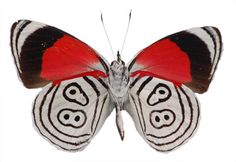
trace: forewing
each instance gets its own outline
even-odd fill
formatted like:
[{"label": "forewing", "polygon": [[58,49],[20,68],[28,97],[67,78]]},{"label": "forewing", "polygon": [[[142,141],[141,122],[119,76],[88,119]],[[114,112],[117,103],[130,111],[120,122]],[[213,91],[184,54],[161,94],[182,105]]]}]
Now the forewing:
[{"label": "forewing", "polygon": [[47,85],[39,94],[35,100],[33,110],[33,115],[34,123],[35,127],[41,135],[58,148],[68,151],[74,151],[81,150],[88,145],[90,141],[95,135],[101,127],[105,120],[112,110],[112,108],[108,92],[102,80],[99,80],[93,77],[82,77],[63,81],[59,84],[55,86],[51,84]]},{"label": "forewing", "polygon": [[136,127],[141,136],[144,138],[147,143],[155,149],[163,152],[170,151],[178,147],[188,140],[192,136],[196,129],[198,124],[200,112],[199,111],[199,105],[195,95],[190,89],[183,85],[181,87],[177,87],[171,82],[156,78],[152,77],[142,77],[132,84],[129,92],[129,105],[127,105],[127,110],[132,117],[134,121]]},{"label": "forewing", "polygon": [[106,77],[108,70],[107,62],[93,49],[83,42],[79,40],[71,35],[61,30],[51,26],[37,22],[33,21],[25,20],[20,20],[12,25],[11,34],[11,45],[12,51],[19,75],[25,86],[29,88],[36,88],[41,87],[53,81],[63,80],[65,79],[88,75],[96,77]]},{"label": "forewing", "polygon": [[139,77],[146,76],[151,76],[171,81],[177,85],[184,84],[195,92],[200,93],[204,93],[208,88],[213,76],[217,66],[221,54],[222,48],[222,44],[221,35],[218,29],[214,27],[206,26],[207,27],[196,28],[192,28],[188,30],[182,31],[172,35],[166,37],[154,43],[148,47],[142,50],[133,60],[128,66],[131,76],[139,75]]}]

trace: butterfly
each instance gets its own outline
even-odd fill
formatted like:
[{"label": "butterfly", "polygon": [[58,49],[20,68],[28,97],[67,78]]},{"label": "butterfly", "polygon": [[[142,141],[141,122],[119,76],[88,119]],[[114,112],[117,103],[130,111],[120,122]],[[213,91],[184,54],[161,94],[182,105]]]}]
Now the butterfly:
[{"label": "butterfly", "polygon": [[33,122],[36,129],[43,137],[58,148],[67,151],[74,151],[83,150],[97,133],[104,123],[106,119],[115,108],[116,112],[116,124],[122,140],[124,137],[124,131],[121,111],[125,110],[130,114],[139,133],[150,146],[158,151],[167,152],[177,148],[187,141],[196,131],[199,121],[200,114],[199,109],[199,103],[194,93],[202,93],[206,92],[213,77],[221,56],[222,46],[222,41],[220,31],[215,27],[208,26],[193,28],[170,35],[157,41],[139,52],[130,63],[126,65],[118,52],[117,59],[113,61],[109,64],[98,52],[88,45],[75,37],[57,28],[38,22],[26,20],[19,20],[12,25],[11,32],[11,47],[14,60],[19,76],[26,88],[43,88],[36,98],[33,105]]}]

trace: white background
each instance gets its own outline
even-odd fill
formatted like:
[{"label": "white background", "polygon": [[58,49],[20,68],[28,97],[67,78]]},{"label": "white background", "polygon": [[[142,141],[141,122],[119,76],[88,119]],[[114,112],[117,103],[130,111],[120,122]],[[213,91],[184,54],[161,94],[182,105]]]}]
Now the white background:
[{"label": "white background", "polygon": [[[150,161],[163,162],[172,161],[178,162],[191,161],[208,161],[221,162],[236,161],[236,82],[236,1],[230,0],[204,0],[192,1],[188,0],[168,1],[128,1],[120,1],[116,3],[109,1],[97,1],[84,3],[77,0],[58,1],[41,0],[37,1],[27,0],[0,0],[0,120],[0,162],[42,162],[46,161],[50,162],[103,161]],[[103,12],[104,19],[111,42],[115,51],[121,48],[122,43],[126,28],[128,19],[128,14],[130,9],[132,9],[132,18],[130,28],[122,57],[125,62],[129,61],[138,51],[159,39],[170,34],[189,28],[210,25],[217,26],[220,30],[222,34],[224,46],[224,50],[216,74],[208,92],[202,95],[197,95],[201,104],[201,120],[199,128],[196,134],[188,143],[176,150],[167,154],[160,153],[154,150],[147,144],[143,140],[136,130],[131,119],[126,112],[123,113],[125,125],[125,138],[123,142],[120,139],[116,129],[114,112],[111,114],[98,134],[84,151],[75,153],[70,153],[58,150],[41,137],[33,128],[31,115],[32,103],[40,89],[33,90],[29,90],[23,87],[17,76],[15,66],[11,55],[9,43],[10,29],[12,23],[19,19],[29,19],[50,24],[70,33],[90,45],[102,54],[106,58],[110,61],[113,60],[100,20],[100,11]]]}]

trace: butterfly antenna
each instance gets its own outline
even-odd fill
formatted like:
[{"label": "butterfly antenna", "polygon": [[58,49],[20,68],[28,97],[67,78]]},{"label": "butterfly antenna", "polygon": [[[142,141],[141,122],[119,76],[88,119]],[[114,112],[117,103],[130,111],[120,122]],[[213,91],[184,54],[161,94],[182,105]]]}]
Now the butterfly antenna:
[{"label": "butterfly antenna", "polygon": [[123,53],[123,49],[125,44],[126,39],[129,28],[131,19],[131,16],[132,10],[130,10],[129,17],[128,24],[125,35],[124,39],[121,50],[121,55]]},{"label": "butterfly antenna", "polygon": [[114,58],[115,60],[115,55],[113,49],[109,38],[104,24],[102,12],[101,13],[101,20],[105,33],[110,46],[110,48]]}]

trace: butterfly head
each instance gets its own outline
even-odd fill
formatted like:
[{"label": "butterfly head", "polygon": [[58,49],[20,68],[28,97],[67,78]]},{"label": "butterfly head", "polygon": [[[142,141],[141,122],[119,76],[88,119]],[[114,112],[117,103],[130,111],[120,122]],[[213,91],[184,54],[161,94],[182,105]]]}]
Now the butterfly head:
[{"label": "butterfly head", "polygon": [[112,67],[114,63],[115,64],[125,65],[124,61],[122,59],[121,61],[121,56],[119,51],[117,51],[117,60],[112,61],[111,65]]},{"label": "butterfly head", "polygon": [[116,70],[123,69],[125,67],[125,63],[122,59],[121,61],[121,57],[119,51],[117,53],[117,60],[112,61],[111,65],[111,69],[118,69]]}]

